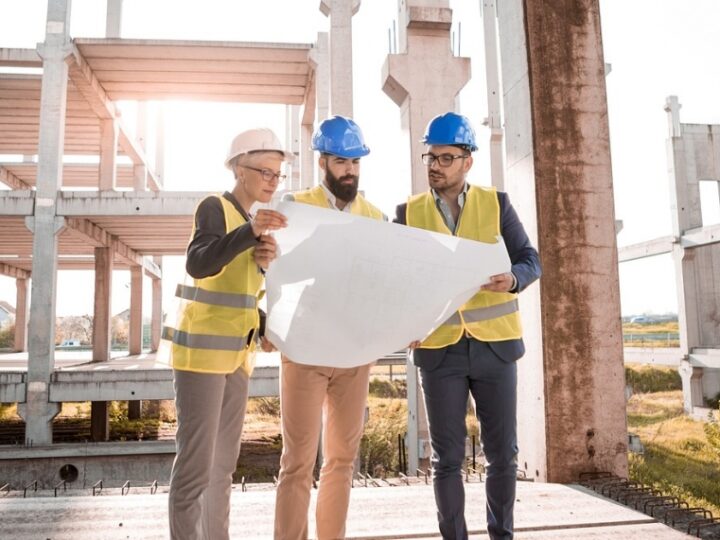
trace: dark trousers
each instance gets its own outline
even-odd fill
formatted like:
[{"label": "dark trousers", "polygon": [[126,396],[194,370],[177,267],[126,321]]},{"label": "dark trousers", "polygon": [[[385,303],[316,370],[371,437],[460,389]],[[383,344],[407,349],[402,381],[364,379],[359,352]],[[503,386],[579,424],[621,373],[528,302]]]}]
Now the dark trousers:
[{"label": "dark trousers", "polygon": [[439,528],[444,539],[460,540],[468,537],[464,514],[465,501],[462,474],[462,468],[465,462],[465,440],[467,434],[465,420],[469,393],[474,398],[481,434],[481,440],[487,463],[486,506],[488,530],[491,539],[512,539],[517,462],[516,407],[517,370],[515,362],[506,362],[499,358],[486,343],[463,337],[457,344],[448,347],[444,360],[433,370],[421,369],[421,383],[423,388],[432,448],[433,483],[438,511]]}]

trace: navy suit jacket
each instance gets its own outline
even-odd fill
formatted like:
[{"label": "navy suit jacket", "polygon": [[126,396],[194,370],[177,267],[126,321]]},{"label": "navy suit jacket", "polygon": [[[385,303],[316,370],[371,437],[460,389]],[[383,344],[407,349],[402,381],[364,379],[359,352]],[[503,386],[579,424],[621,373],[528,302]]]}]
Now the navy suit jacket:
[{"label": "navy suit jacket", "polygon": [[[506,245],[512,264],[511,270],[516,277],[517,285],[511,292],[519,293],[541,276],[541,270],[538,252],[531,244],[522,224],[510,202],[508,195],[503,192],[497,192],[500,209],[501,234]],[[498,357],[507,362],[514,362],[524,355],[525,349],[522,338],[497,342],[487,342],[488,346]],[[447,348],[433,349],[417,348],[413,355],[415,365],[426,370],[433,370],[441,363],[445,356]],[[395,223],[406,224],[407,203],[396,206]]]}]

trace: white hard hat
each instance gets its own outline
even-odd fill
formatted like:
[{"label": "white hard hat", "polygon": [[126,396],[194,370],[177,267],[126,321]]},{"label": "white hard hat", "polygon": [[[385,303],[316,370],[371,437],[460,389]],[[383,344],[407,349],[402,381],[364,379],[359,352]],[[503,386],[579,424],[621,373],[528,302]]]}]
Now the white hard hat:
[{"label": "white hard hat", "polygon": [[258,128],[245,131],[236,136],[231,143],[230,148],[225,161],[225,165],[228,169],[232,169],[230,162],[236,157],[243,154],[259,151],[275,151],[281,153],[286,161],[291,161],[295,158],[293,154],[284,150],[280,141],[273,131],[267,128]]}]

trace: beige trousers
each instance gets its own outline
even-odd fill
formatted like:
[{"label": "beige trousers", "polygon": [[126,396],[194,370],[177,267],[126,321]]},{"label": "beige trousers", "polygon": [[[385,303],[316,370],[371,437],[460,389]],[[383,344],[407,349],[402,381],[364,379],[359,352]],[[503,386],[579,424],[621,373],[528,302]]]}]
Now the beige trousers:
[{"label": "beige trousers", "polygon": [[354,463],[364,428],[364,413],[367,399],[370,365],[353,368],[336,368],[309,366],[292,362],[283,356],[281,372],[281,413],[283,445],[275,511],[275,540],[305,540],[308,535],[308,512],[313,469],[316,459],[321,427],[323,431],[323,462],[320,474],[316,513],[317,536],[318,540],[335,540],[344,538]]},{"label": "beige trousers", "polygon": [[209,374],[174,370],[178,428],[176,436],[177,451],[171,474],[169,494],[169,523],[171,540],[228,540],[229,519],[232,476],[236,469],[249,388],[247,375],[241,368],[230,374]]}]

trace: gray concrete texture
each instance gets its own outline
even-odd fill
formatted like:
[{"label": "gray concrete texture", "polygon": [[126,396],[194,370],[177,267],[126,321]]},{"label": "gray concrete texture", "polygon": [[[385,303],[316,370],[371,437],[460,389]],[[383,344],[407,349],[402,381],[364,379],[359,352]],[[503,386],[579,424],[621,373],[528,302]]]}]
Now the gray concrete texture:
[{"label": "gray concrete texture", "polygon": [[[44,538],[55,540],[104,540],[137,539],[150,540],[167,538],[167,497],[166,488],[151,496],[148,486],[140,488],[131,488],[130,495],[120,496],[115,489],[112,495],[89,496],[87,489],[82,496],[53,498],[51,490],[45,497],[11,497],[0,500],[0,537],[21,540]],[[603,539],[632,538],[662,540],[690,538],[642,514],[587,492],[582,488],[552,484],[521,483],[518,488],[516,508],[516,539]],[[438,538],[432,487],[422,485],[374,488],[358,487],[352,490],[347,529],[347,539]],[[258,485],[243,493],[239,486],[233,486],[230,537],[246,539],[267,539],[272,537],[275,490],[270,486]],[[484,513],[484,483],[466,483],[468,523],[471,539],[486,539]],[[313,489],[310,536],[314,535],[312,513],[317,492]]]}]

